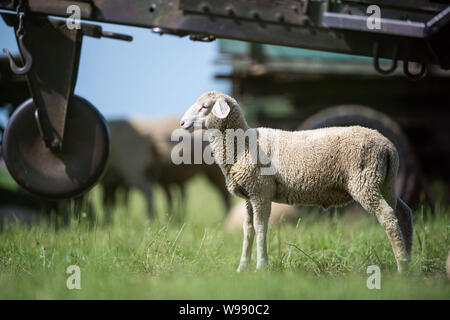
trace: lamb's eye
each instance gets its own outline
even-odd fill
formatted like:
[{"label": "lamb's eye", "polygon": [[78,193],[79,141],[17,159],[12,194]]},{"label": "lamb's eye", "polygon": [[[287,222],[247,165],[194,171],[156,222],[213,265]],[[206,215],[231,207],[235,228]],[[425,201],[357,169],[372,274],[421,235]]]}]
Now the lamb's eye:
[{"label": "lamb's eye", "polygon": [[202,106],[202,108],[207,109],[209,107],[208,104],[204,103]]}]

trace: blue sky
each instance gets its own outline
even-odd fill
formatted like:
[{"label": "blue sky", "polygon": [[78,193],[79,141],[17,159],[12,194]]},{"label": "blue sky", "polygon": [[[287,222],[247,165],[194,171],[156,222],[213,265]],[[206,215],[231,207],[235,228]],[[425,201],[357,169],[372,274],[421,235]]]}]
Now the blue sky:
[{"label": "blue sky", "polygon": [[[206,43],[191,41],[187,38],[180,38],[168,35],[160,36],[146,29],[108,24],[102,24],[104,30],[113,31],[128,34],[134,37],[133,42],[127,42],[105,38],[99,39],[84,37],[78,78],[75,93],[84,97],[94,104],[108,119],[134,116],[159,117],[167,115],[181,115],[196,99],[199,95],[206,91],[213,90],[228,92],[230,87],[227,81],[214,79],[214,74],[225,68],[213,64],[218,56],[218,42]],[[14,38],[13,29],[9,27],[0,18],[0,48],[6,47],[13,52],[17,52],[17,46]]]}]

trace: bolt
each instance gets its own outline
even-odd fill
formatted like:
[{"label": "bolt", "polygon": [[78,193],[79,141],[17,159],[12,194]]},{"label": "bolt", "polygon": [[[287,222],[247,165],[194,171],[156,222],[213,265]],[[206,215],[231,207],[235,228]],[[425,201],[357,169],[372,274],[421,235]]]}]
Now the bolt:
[{"label": "bolt", "polygon": [[154,12],[156,8],[156,4],[152,4],[150,8],[149,9],[150,12]]},{"label": "bolt", "polygon": [[276,17],[277,21],[281,23],[285,21],[285,20],[284,16],[280,13],[276,13]]},{"label": "bolt", "polygon": [[54,152],[61,152],[62,150],[62,145],[61,141],[60,141],[56,138],[54,138],[50,143],[50,149]]},{"label": "bolt", "polygon": [[234,16],[235,14],[234,9],[232,7],[228,7],[227,6],[226,11],[229,16]]},{"label": "bolt", "polygon": [[305,25],[305,26],[310,24],[310,20],[308,16],[301,16],[300,20],[300,24]]},{"label": "bolt", "polygon": [[254,19],[258,19],[260,18],[260,14],[256,11],[251,11],[251,15]]},{"label": "bolt", "polygon": [[203,12],[207,13],[210,12],[210,8],[208,4],[202,4],[200,8]]}]

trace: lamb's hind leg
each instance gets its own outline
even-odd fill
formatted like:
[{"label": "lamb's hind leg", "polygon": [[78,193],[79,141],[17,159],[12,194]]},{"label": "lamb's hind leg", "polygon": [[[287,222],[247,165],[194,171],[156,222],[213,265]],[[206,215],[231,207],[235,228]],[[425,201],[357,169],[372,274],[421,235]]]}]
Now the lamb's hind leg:
[{"label": "lamb's hind leg", "polygon": [[385,231],[389,239],[396,259],[398,271],[402,272],[406,270],[408,265],[408,261],[409,261],[404,239],[399,223],[394,210],[386,201],[379,192],[373,191],[366,192],[363,192],[355,197],[355,200],[359,202],[366,211],[375,215]]},{"label": "lamb's hind leg", "polygon": [[242,253],[239,266],[236,272],[241,272],[247,267],[251,260],[252,248],[254,237],[255,232],[253,224],[253,212],[252,205],[248,199],[246,202],[246,207],[247,211],[244,219],[243,226],[243,231],[244,237],[243,242]]},{"label": "lamb's hind leg", "polygon": [[412,211],[400,197],[397,197],[395,190],[395,182],[387,181],[385,185],[381,187],[383,198],[388,202],[389,206],[395,209],[395,214],[398,220],[399,225],[405,242],[405,246],[408,256],[408,260],[410,260],[413,240],[413,224]]},{"label": "lamb's hind leg", "polygon": [[398,219],[401,230],[405,241],[405,245],[409,260],[411,257],[411,253],[413,241],[413,221],[412,212],[408,205],[401,199],[397,197],[397,202],[396,215]]}]

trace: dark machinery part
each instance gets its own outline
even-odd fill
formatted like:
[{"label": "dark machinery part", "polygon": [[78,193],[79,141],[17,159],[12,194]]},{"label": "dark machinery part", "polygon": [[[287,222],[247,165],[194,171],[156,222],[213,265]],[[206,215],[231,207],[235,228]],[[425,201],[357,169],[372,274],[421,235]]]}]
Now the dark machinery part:
[{"label": "dark machinery part", "polygon": [[[344,53],[367,56],[373,56],[375,42],[379,42],[378,58],[392,59],[392,48],[397,45],[397,60],[416,62],[424,65],[435,64],[444,69],[450,69],[450,45],[448,41],[450,34],[450,10],[448,1],[423,0],[419,1],[357,0],[344,0],[340,1],[318,0],[249,1],[241,0],[214,1],[210,0],[178,0],[174,1],[158,0],[145,1],[135,0],[102,0],[80,1],[40,0],[27,0],[29,11],[33,13],[67,17],[67,5],[79,5],[82,19],[144,27],[178,35],[194,34],[192,38],[207,41],[217,38],[224,38]],[[367,27],[368,16],[366,12],[369,5],[378,5],[381,12],[381,28],[372,30]],[[0,0],[0,9],[15,10],[15,0]]]},{"label": "dark machinery part", "polygon": [[60,152],[54,152],[46,146],[41,136],[39,127],[35,117],[36,109],[32,99],[27,100],[12,115],[4,135],[3,143],[4,159],[9,171],[18,184],[28,191],[46,198],[66,198],[78,196],[94,185],[104,172],[109,152],[109,130],[105,120],[95,107],[85,100],[76,96],[72,96],[68,104],[65,129],[64,143]]},{"label": "dark machinery part", "polygon": [[[208,0],[177,0],[173,1],[159,0],[85,0],[74,1],[52,0],[0,0],[0,9],[16,11],[18,18],[15,29],[24,64],[20,67],[10,60],[13,71],[26,75],[30,91],[36,108],[35,119],[37,126],[36,136],[42,135],[45,145],[55,155],[70,149],[64,136],[70,135],[66,119],[76,80],[82,36],[84,34],[96,37],[111,37],[124,40],[131,40],[126,36],[103,32],[100,27],[84,24],[78,29],[68,29],[64,21],[47,17],[51,15],[69,18],[68,7],[72,5],[78,6],[82,19],[150,28],[156,32],[182,36],[189,35],[192,40],[211,41],[217,38],[225,38],[374,57],[374,66],[380,73],[389,74],[396,69],[398,59],[404,62],[404,72],[408,78],[415,80],[425,76],[428,65],[433,64],[450,70],[450,9],[448,1],[421,0],[400,2],[385,0],[344,0],[340,1],[322,0],[287,0],[279,1],[265,0],[257,1],[235,0],[218,1]],[[378,5],[382,14],[381,27],[373,30],[367,26],[368,17],[366,11],[369,5]],[[409,61],[421,63],[420,73],[412,74],[408,68]],[[381,69],[379,62],[381,58],[393,59],[392,66],[387,69]],[[77,126],[70,129],[78,132]],[[5,139],[9,131],[7,127]]]},{"label": "dark machinery part", "polygon": [[19,47],[25,63],[23,67],[17,67],[9,53],[9,57],[13,72],[17,74],[25,74],[27,79],[28,87],[37,109],[37,120],[41,129],[44,141],[49,148],[56,152],[62,149],[65,124],[65,117],[68,101],[73,94],[77,77],[83,34],[99,38],[105,36],[130,41],[132,37],[103,31],[101,27],[88,24],[82,24],[80,29],[67,29],[65,21],[42,16],[28,16],[24,18],[24,14],[20,14],[19,26],[16,30],[16,35]]},{"label": "dark machinery part", "polygon": [[[21,1],[16,10],[17,18],[15,22],[9,15],[6,21],[15,26],[15,33],[24,66],[18,67],[10,53],[6,50],[13,73],[17,75],[25,75],[32,100],[25,102],[10,120],[3,136],[2,149],[7,167],[14,179],[25,189],[48,198],[62,198],[76,196],[93,185],[104,170],[109,149],[109,138],[106,122],[90,104],[73,96],[77,75],[83,35],[114,38],[131,42],[130,36],[103,31],[100,26],[82,23],[79,28],[67,28],[66,21],[41,15],[31,15]],[[19,152],[18,147],[24,148],[23,141],[28,141],[30,149],[24,149]],[[75,112],[87,117],[83,123]],[[55,166],[54,170],[50,173],[51,166]],[[93,153],[88,151],[94,147]],[[67,168],[66,172],[60,168]],[[47,165],[43,160],[49,161]],[[77,141],[74,137],[80,137]],[[34,157],[36,162],[31,161]],[[42,141],[42,145],[37,143]]]},{"label": "dark machinery part", "polygon": [[[23,75],[16,75],[11,71],[9,59],[5,56],[0,56],[0,113],[7,119],[11,115],[13,110],[25,100],[29,98],[29,94],[25,78]],[[0,160],[2,157],[2,148],[1,148],[3,133],[6,126],[6,122],[0,121]],[[15,57],[14,60],[19,60],[19,57]]]},{"label": "dark machinery part", "polygon": [[81,48],[82,34],[79,30],[70,30],[62,26],[64,22],[45,17],[31,16],[26,19],[24,28],[26,33],[23,43],[27,51],[31,53],[34,63],[26,75],[28,84],[36,109],[36,120],[39,124],[45,144],[49,148],[56,153],[62,150],[68,101],[73,94],[76,81]]}]

